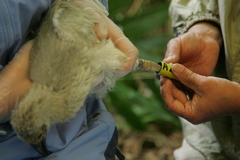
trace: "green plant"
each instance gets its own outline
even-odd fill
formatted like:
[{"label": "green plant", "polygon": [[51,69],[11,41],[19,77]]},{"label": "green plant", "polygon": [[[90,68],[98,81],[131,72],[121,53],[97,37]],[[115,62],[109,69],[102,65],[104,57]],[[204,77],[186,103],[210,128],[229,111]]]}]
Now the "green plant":
[{"label": "green plant", "polygon": [[[168,9],[169,1],[163,0],[127,0],[121,1],[113,0],[109,0],[109,17],[120,27],[121,27],[124,33],[139,50],[139,57],[157,62],[162,60],[168,42],[172,37],[171,28],[169,24]],[[164,105],[159,89],[160,85],[154,74],[150,73],[137,72],[133,72],[118,80],[115,87],[104,100],[108,108],[112,107],[125,118],[129,125],[135,129],[142,130],[146,130],[149,123],[156,123],[169,125],[170,123],[173,129],[179,128],[180,126],[178,118],[167,110]]]}]

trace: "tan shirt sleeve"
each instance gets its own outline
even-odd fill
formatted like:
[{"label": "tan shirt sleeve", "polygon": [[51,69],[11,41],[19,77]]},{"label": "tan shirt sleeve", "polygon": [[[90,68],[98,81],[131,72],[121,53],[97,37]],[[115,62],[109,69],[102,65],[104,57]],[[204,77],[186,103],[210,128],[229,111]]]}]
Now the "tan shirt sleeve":
[{"label": "tan shirt sleeve", "polygon": [[175,37],[184,33],[194,24],[200,21],[211,21],[219,24],[219,20],[218,1],[216,0],[172,0],[169,9],[169,13],[170,17],[172,20],[172,26],[174,31]]}]

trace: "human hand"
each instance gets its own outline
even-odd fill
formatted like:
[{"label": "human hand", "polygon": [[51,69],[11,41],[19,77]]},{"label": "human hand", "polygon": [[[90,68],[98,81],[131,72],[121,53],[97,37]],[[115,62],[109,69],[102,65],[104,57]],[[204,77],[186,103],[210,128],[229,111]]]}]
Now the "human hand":
[{"label": "human hand", "polygon": [[30,41],[24,45],[18,52],[8,65],[0,72],[0,123],[3,123],[10,119],[11,111],[21,98],[27,93],[31,86],[31,81],[29,77],[28,69],[29,65],[29,53],[33,43],[33,41]]},{"label": "human hand", "polygon": [[166,106],[169,110],[186,119],[192,123],[197,124],[216,119],[224,116],[233,115],[239,114],[240,102],[239,96],[240,94],[240,84],[225,79],[208,76],[202,76],[193,72],[182,65],[178,64],[174,64],[172,69],[173,73],[178,80],[184,85],[192,89],[194,92],[191,99],[187,98],[186,94],[182,90],[178,89],[175,85],[172,85],[172,82],[165,78],[161,80],[161,93],[165,102]]},{"label": "human hand", "polygon": [[[183,65],[192,71],[198,74],[202,75],[207,76],[211,75],[215,67],[217,62],[221,44],[222,40],[220,30],[216,26],[206,22],[201,22],[196,24],[189,29],[187,33],[173,39],[168,43],[164,61],[168,63],[179,63]],[[193,91],[177,81],[171,80],[161,76],[161,86],[165,86],[165,82],[168,88],[177,88],[178,91],[185,94],[185,98],[187,94],[191,98],[195,95]],[[165,101],[166,94],[168,94],[168,90],[161,88],[160,89]]]},{"label": "human hand", "polygon": [[167,50],[165,56],[164,61],[168,63],[179,63],[185,66],[191,70],[199,74],[208,76],[211,75],[216,65],[222,41],[221,36],[220,30],[215,26],[209,23],[205,22],[200,22],[191,27],[188,32],[184,34],[169,41],[167,46]]},{"label": "human hand", "polygon": [[89,10],[94,13],[95,16],[99,18],[99,23],[95,23],[95,32],[99,39],[111,39],[118,49],[119,49],[127,55],[127,59],[120,69],[116,72],[119,76],[123,76],[129,73],[133,68],[135,64],[138,57],[138,50],[124,34],[120,28],[110,19],[107,16],[108,14],[104,7],[99,3],[101,2],[90,0],[71,0],[71,2],[80,7],[86,10]]}]

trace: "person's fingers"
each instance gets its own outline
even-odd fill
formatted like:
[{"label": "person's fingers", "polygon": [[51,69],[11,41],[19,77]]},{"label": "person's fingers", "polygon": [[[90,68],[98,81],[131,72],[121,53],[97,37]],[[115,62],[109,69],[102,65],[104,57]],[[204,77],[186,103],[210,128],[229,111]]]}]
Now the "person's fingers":
[{"label": "person's fingers", "polygon": [[181,49],[181,45],[179,41],[179,40],[178,36],[177,38],[172,39],[168,42],[167,47],[167,48],[163,61],[167,63],[174,63],[179,61]]},{"label": "person's fingers", "polygon": [[97,22],[95,22],[95,33],[100,40],[102,39],[106,39],[108,35],[108,27],[104,19],[102,18],[106,16],[107,15],[104,15],[94,10],[96,9],[92,8],[88,7],[88,8],[83,9],[88,12],[89,12],[94,15],[97,20]]},{"label": "person's fingers", "polygon": [[100,21],[102,22],[95,23],[95,33],[100,40],[102,39],[106,39],[108,35],[108,29],[106,28],[108,28],[105,22],[104,21]]},{"label": "person's fingers", "polygon": [[125,38],[120,39],[116,42],[115,43],[119,49],[125,53],[126,54],[126,58],[127,58],[125,62],[119,71],[120,72],[122,72],[124,76],[124,73],[127,73],[131,71],[134,67],[139,53],[136,47],[130,42],[128,38],[124,37]]},{"label": "person's fingers", "polygon": [[198,111],[197,112],[196,104],[194,104],[194,101],[190,100],[183,91],[179,90],[175,85],[174,86],[171,80],[166,78],[163,85],[161,87],[161,93],[167,108],[169,110],[175,114],[186,119],[191,121],[192,123],[197,124],[201,122],[201,116],[198,117],[197,115]]},{"label": "person's fingers", "polygon": [[82,1],[76,0],[71,0],[71,3],[75,5],[80,8],[81,8],[85,11],[90,13],[94,15],[98,22],[95,23],[95,32],[98,38],[101,39],[105,39],[107,37],[108,33],[107,26],[104,20],[103,21],[103,17],[108,15],[108,13],[106,9],[100,2],[96,1],[95,2],[87,0],[80,0]]},{"label": "person's fingers", "polygon": [[199,90],[199,87],[203,78],[205,77],[200,75],[199,75],[193,72],[182,65],[180,64],[174,64],[172,67],[172,71],[175,76],[176,76],[177,80],[181,82],[182,84],[191,89],[195,91],[196,92],[200,91]]},{"label": "person's fingers", "polygon": [[[167,78],[163,78],[160,82],[161,86],[161,93],[162,95],[167,108],[172,112],[182,117],[185,117],[188,113],[189,108],[186,106],[189,106],[191,102],[188,98],[184,91],[179,89],[178,86],[174,85],[175,84],[171,80]],[[177,63],[172,66],[175,66],[175,72],[177,80],[179,78],[181,83],[186,84],[189,82],[185,79],[187,76],[191,76],[191,74],[185,72],[182,78],[181,75],[184,69],[182,65],[181,64],[179,68]],[[182,80],[187,82],[185,83],[183,83],[181,80],[184,79]],[[178,75],[179,77],[177,77]],[[186,77],[184,77],[185,75]],[[181,77],[182,79],[180,79]],[[178,71],[180,72],[177,72]]]},{"label": "person's fingers", "polygon": [[184,115],[184,111],[185,107],[184,105],[188,100],[185,94],[181,91],[176,88],[172,83],[170,79],[166,79],[164,83],[161,87],[161,94],[168,109],[172,112],[182,116]]},{"label": "person's fingers", "polygon": [[190,33],[186,33],[178,37],[174,38],[170,40],[167,46],[167,49],[165,54],[164,61],[168,63],[178,63],[181,61],[187,61],[191,59],[197,58],[197,54],[195,53],[201,53],[201,48],[199,37],[198,37],[194,34]]},{"label": "person's fingers", "polygon": [[165,83],[168,78],[165,77],[160,75],[160,85],[161,87],[164,83],[165,85]]},{"label": "person's fingers", "polygon": [[126,60],[122,66],[117,72],[120,76],[122,76],[126,74],[132,70],[138,57],[138,52],[137,48],[133,45],[131,41],[126,37],[122,31],[112,20],[107,17],[108,14],[104,7],[100,4],[97,3],[99,2],[94,2],[85,0],[81,1],[77,0],[71,0],[72,3],[79,7],[84,9],[85,11],[93,13],[99,20],[99,22],[95,23],[95,32],[97,36],[99,39],[103,39],[108,38],[106,39],[111,39],[117,48],[126,54]]},{"label": "person's fingers", "polygon": [[29,41],[22,47],[11,61],[0,73],[0,87],[1,85],[6,83],[8,84],[13,82],[14,80],[15,82],[19,81],[19,79],[25,78],[26,74],[28,74],[29,60],[29,55],[31,47],[32,47],[33,41]]},{"label": "person's fingers", "polygon": [[20,49],[11,62],[10,63],[17,67],[13,68],[12,72],[18,72],[16,73],[18,77],[16,78],[15,76],[15,80],[17,80],[16,84],[17,83],[18,83],[16,89],[15,88],[14,92],[16,96],[15,98],[18,99],[20,96],[20,98],[26,93],[27,93],[31,85],[31,80],[29,76],[29,66],[30,62],[29,61],[30,51],[32,47],[33,43],[33,40],[32,40],[28,42]]},{"label": "person's fingers", "polygon": [[127,59],[123,66],[121,68],[122,71],[129,71],[133,68],[138,57],[139,52],[138,51],[137,49],[132,43],[124,34],[120,28],[111,20],[108,18],[109,17],[103,16],[108,27],[108,38],[112,38],[111,39],[114,43],[118,49],[119,49],[126,54]]},{"label": "person's fingers", "polygon": [[[184,91],[183,91],[176,86],[174,84],[171,79],[165,78],[166,79],[161,82],[164,84],[161,84],[161,88],[160,88],[163,95],[164,95],[164,100],[166,96],[166,100],[167,99],[169,98],[170,100],[169,102],[171,102],[171,99],[172,97],[172,100],[177,100],[181,102],[182,103],[184,103],[188,101],[189,100],[187,96]],[[170,95],[169,97],[167,96],[165,95]]]},{"label": "person's fingers", "polygon": [[29,41],[31,42],[26,43],[18,52],[12,60],[0,73],[0,91],[1,89],[0,96],[0,116],[4,118],[1,119],[1,121],[6,118],[3,117],[8,117],[9,114],[11,110],[16,104],[24,95],[29,89],[31,85],[31,81],[29,78],[28,72],[29,62],[29,55],[31,47],[32,47],[33,41]]}]

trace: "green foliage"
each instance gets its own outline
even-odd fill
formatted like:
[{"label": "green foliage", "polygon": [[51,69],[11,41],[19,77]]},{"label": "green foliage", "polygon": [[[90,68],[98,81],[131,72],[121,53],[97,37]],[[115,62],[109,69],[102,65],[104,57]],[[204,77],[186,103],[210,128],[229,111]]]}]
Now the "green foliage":
[{"label": "green foliage", "polygon": [[[139,57],[157,62],[162,60],[168,42],[172,37],[171,28],[169,24],[168,9],[169,1],[159,0],[125,0],[121,1],[115,0],[109,0],[109,17],[120,27],[121,27],[124,33],[139,50]],[[135,129],[142,130],[146,130],[149,123],[157,123],[163,125],[172,126],[172,130],[180,127],[178,118],[167,110],[164,105],[159,89],[160,85],[154,74],[150,73],[141,73],[135,71],[118,80],[115,87],[104,100],[108,108],[113,108],[126,119],[129,125]]]}]

